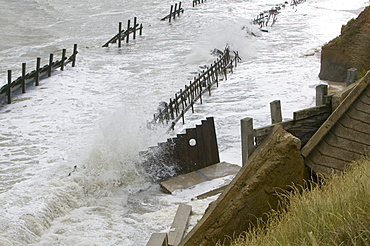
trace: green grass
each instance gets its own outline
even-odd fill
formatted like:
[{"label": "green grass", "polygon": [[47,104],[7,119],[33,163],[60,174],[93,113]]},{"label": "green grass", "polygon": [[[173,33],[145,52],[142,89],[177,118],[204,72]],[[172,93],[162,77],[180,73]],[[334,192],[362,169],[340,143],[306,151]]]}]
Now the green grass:
[{"label": "green grass", "polygon": [[311,189],[305,189],[299,192],[299,188],[294,188],[295,192],[283,195],[284,201],[282,205],[285,209],[280,212],[273,211],[269,214],[269,218],[267,222],[260,222],[254,229],[239,236],[231,245],[236,246],[246,245],[251,246],[257,245],[266,246],[283,245],[281,246],[297,245],[370,245],[370,158],[364,158],[364,159],[352,164],[352,168],[345,173],[332,176],[330,179],[325,179],[319,184],[312,184]]}]

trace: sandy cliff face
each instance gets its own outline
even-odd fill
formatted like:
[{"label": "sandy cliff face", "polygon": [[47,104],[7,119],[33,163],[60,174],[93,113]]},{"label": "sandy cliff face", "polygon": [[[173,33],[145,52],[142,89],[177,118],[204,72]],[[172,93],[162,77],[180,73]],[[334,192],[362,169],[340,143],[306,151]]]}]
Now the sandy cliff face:
[{"label": "sandy cliff face", "polygon": [[322,47],[321,62],[321,67],[319,77],[320,79],[339,82],[346,82],[347,70],[350,68],[357,68],[359,73],[359,77],[362,77],[370,68],[370,6],[363,10],[357,18],[350,21],[345,25],[342,26],[341,35],[331,41],[326,45]]}]

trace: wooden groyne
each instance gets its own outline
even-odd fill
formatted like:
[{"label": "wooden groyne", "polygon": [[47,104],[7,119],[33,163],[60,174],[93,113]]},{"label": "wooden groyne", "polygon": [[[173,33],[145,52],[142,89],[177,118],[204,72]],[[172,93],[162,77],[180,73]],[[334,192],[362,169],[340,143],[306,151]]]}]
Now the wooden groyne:
[{"label": "wooden groyne", "polygon": [[160,143],[156,146],[151,147],[146,151],[139,152],[142,159],[142,164],[150,175],[152,180],[156,182],[160,182],[181,174],[188,173],[220,162],[214,121],[213,117],[209,117],[194,128],[186,129],[185,134],[177,134],[178,137],[167,139],[167,142]]},{"label": "wooden groyne", "polygon": [[181,13],[184,13],[184,9],[181,7],[182,3],[180,1],[179,4],[175,3],[175,5],[171,5],[170,9],[170,13],[166,16],[161,19],[161,21],[166,21],[164,20],[169,19],[169,23],[171,23],[171,19],[176,19],[176,16],[180,16]]},{"label": "wooden groyne", "polygon": [[185,90],[180,89],[181,92],[175,93],[175,97],[170,99],[169,102],[164,104],[157,114],[154,114],[154,117],[150,124],[156,124],[160,123],[170,124],[170,130],[173,129],[177,122],[182,119],[182,122],[185,123],[184,114],[191,109],[194,113],[194,104],[199,99],[202,104],[202,95],[207,92],[211,96],[211,88],[215,83],[218,87],[219,78],[227,79],[228,70],[233,71],[233,67],[236,67],[238,62],[241,60],[237,52],[233,52],[234,56],[230,56],[230,49],[226,47],[220,58],[212,64],[205,70],[191,81],[189,85],[185,85]]},{"label": "wooden groyne", "polygon": [[138,30],[140,37],[142,34],[143,25],[141,23],[140,26],[137,22],[137,17],[134,17],[134,22],[132,27],[130,18],[127,22],[127,28],[126,30],[122,29],[122,22],[119,22],[118,29],[118,33],[103,45],[102,47],[108,47],[110,43],[111,44],[119,42],[118,43],[118,46],[120,49],[122,41],[126,41],[126,43],[129,43],[130,35],[131,33],[134,41],[136,38],[136,33]]},{"label": "wooden groyne", "polygon": [[199,4],[206,2],[206,0],[193,0],[193,7],[197,6]]},{"label": "wooden groyne", "polygon": [[50,53],[49,59],[49,63],[41,67],[41,58],[38,57],[36,63],[36,69],[26,74],[26,63],[22,63],[22,75],[16,79],[17,80],[12,81],[12,70],[8,70],[8,83],[0,88],[0,101],[4,101],[5,97],[7,103],[11,105],[13,93],[20,89],[21,89],[22,93],[26,93],[26,88],[31,85],[39,86],[39,82],[40,80],[51,76],[53,72],[59,68],[63,71],[65,66],[70,63],[72,63],[72,67],[75,67],[76,61],[76,57],[78,53],[77,48],[77,44],[74,44],[73,52],[70,57],[66,57],[66,49],[62,49],[62,55],[61,60],[54,61],[54,55]]}]

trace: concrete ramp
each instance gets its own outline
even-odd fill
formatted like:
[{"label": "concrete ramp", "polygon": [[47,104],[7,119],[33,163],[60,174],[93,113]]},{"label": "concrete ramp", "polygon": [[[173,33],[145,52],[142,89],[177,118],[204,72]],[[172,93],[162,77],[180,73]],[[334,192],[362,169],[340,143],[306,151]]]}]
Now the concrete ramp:
[{"label": "concrete ramp", "polygon": [[370,80],[370,72],[368,72],[354,87],[348,95],[306,144],[302,149],[301,153],[305,158],[305,163],[314,173],[329,174],[333,172],[338,172],[343,171],[350,162],[358,159],[365,155],[370,153],[370,88],[369,84]]}]

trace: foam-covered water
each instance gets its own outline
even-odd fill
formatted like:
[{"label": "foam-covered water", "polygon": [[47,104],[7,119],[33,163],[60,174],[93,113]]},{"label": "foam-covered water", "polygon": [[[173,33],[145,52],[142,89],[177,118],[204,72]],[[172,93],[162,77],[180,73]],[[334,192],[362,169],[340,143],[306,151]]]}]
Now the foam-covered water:
[{"label": "foam-covered water", "polygon": [[[11,105],[0,106],[0,245],[145,245],[152,232],[168,231],[179,202],[185,202],[193,205],[192,227],[200,217],[207,205],[214,197],[202,200],[191,200],[194,196],[230,181],[230,176],[170,195],[163,194],[158,186],[149,182],[139,164],[138,153],[166,139],[165,129],[149,130],[146,126],[160,101],[166,101],[192,79],[199,66],[209,64],[215,59],[209,52],[215,48],[223,49],[227,43],[232,50],[237,50],[243,59],[232,75],[208,96],[204,96],[204,104],[195,106],[195,113],[186,115],[186,125],[177,125],[175,134],[187,127],[193,127],[206,117],[214,115],[221,160],[240,165],[240,119],[253,116],[255,127],[269,124],[269,102],[281,99],[284,119],[292,117],[291,112],[314,105],[315,85],[323,82],[317,78],[320,63],[319,52],[321,46],[340,33],[340,26],[355,16],[354,12],[367,4],[362,1],[309,0],[298,6],[283,9],[274,26],[268,28],[269,33],[262,33],[248,23],[261,11],[267,10],[279,2],[268,0],[210,0],[194,8],[191,0],[183,1],[184,14],[170,24],[159,20],[168,13],[172,1],[104,1],[90,0],[81,2],[48,0],[12,1],[0,0],[0,34],[1,80],[5,85],[7,69],[12,69],[15,78],[21,74],[21,63],[27,62],[28,72],[34,69],[37,57],[42,57],[42,64],[46,64],[50,53],[60,56],[64,47],[70,55],[74,42],[79,46],[76,68],[67,67],[63,72],[58,71],[50,78],[41,81],[40,86],[27,88],[27,93],[16,97]],[[142,36],[118,49],[115,44],[105,48],[100,47],[116,33],[119,20],[125,24],[135,16],[144,27]]]}]

